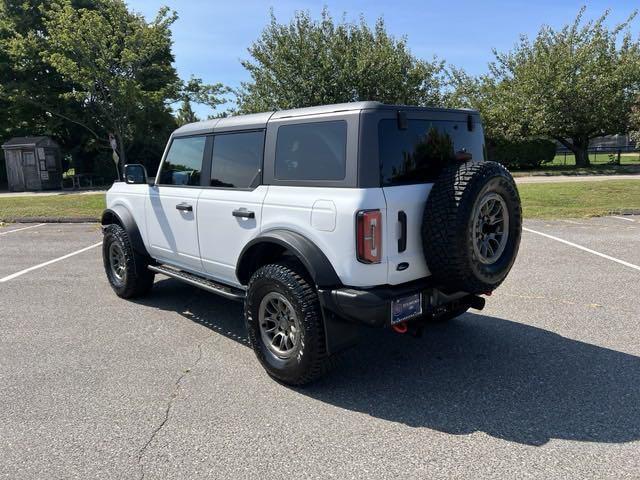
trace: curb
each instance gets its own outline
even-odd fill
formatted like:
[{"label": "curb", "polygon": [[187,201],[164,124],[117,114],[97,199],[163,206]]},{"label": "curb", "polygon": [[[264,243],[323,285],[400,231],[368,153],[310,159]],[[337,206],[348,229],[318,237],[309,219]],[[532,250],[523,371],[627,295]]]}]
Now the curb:
[{"label": "curb", "polygon": [[100,223],[99,219],[95,217],[9,217],[7,218],[0,218],[0,223],[69,223]]},{"label": "curb", "polygon": [[609,213],[611,215],[640,215],[640,209],[621,209],[617,210],[614,210]]}]

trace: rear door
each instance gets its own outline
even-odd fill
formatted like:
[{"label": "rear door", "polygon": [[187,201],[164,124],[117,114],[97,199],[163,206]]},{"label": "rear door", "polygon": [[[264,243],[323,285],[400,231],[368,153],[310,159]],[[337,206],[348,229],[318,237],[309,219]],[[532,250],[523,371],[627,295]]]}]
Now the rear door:
[{"label": "rear door", "polygon": [[473,160],[483,160],[483,134],[479,121],[468,121],[468,114],[464,112],[430,112],[437,120],[425,118],[425,113],[410,112],[405,126],[394,114],[392,118],[381,118],[378,124],[378,143],[382,185],[387,207],[387,236],[390,240],[387,249],[389,284],[398,284],[428,276],[429,271],[424,258],[421,234],[424,209],[432,186],[443,166],[459,157],[471,155]]},{"label": "rear door", "polygon": [[156,184],[150,190],[145,210],[146,214],[147,232],[152,256],[166,263],[188,270],[198,272],[202,271],[198,242],[197,221],[198,212],[197,203],[201,188],[201,174],[206,142],[206,136],[175,137],[171,143],[165,159],[161,165]]},{"label": "rear door", "polygon": [[198,200],[198,231],[201,257],[204,270],[209,276],[227,283],[238,284],[235,272],[237,262],[243,247],[258,234],[261,225],[262,205],[269,187],[260,185],[264,146],[264,129],[215,134],[213,138],[212,156],[206,161],[210,163],[207,185],[203,190]]}]

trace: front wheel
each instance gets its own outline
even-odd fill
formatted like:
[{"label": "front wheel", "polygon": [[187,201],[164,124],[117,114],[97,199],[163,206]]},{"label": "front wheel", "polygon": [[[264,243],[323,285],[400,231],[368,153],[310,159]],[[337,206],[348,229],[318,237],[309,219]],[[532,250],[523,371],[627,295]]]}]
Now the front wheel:
[{"label": "front wheel", "polygon": [[145,295],[151,290],[154,280],[154,273],[148,270],[148,260],[134,250],[126,232],[120,225],[112,224],[105,227],[103,243],[103,261],[106,275],[113,290],[120,298],[132,298]]},{"label": "front wheel", "polygon": [[299,385],[309,383],[323,375],[329,369],[331,361],[326,352],[325,337],[320,306],[317,294],[299,265],[288,263],[278,263],[264,266],[256,271],[249,282],[245,303],[245,316],[250,342],[259,361],[270,375],[286,384]]}]

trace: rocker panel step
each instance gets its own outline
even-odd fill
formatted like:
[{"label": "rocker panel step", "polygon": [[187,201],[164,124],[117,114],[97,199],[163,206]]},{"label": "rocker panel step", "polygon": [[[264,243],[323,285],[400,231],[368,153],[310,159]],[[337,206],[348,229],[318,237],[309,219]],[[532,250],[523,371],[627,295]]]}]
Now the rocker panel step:
[{"label": "rocker panel step", "polygon": [[232,287],[201,277],[197,275],[178,270],[174,268],[163,265],[149,265],[148,269],[154,272],[162,274],[182,281],[189,284],[230,299],[241,301],[245,298],[245,291]]}]

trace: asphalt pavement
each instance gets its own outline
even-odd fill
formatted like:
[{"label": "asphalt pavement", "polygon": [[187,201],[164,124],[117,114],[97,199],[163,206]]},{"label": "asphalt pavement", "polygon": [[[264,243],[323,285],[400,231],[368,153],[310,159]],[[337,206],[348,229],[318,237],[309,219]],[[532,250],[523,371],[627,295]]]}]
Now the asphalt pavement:
[{"label": "asphalt pavement", "polygon": [[640,478],[640,216],[554,221],[527,221],[519,257],[507,281],[488,299],[485,311],[468,313],[446,324],[429,327],[420,340],[383,330],[364,330],[360,344],[346,353],[340,366],[327,377],[307,388],[290,388],[272,381],[260,368],[245,339],[241,305],[158,275],[152,295],[140,301],[121,301],[110,289],[102,269],[99,226],[91,224],[8,225],[0,230],[0,479],[30,479],[363,478],[598,478]]}]

